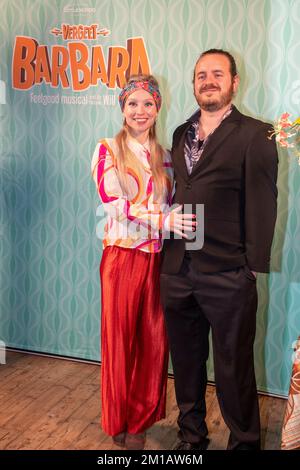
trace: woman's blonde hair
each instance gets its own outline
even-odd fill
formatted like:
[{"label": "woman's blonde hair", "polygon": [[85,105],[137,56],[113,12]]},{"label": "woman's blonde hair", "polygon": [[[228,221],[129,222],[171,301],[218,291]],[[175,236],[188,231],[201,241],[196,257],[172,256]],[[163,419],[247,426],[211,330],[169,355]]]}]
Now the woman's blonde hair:
[{"label": "woman's blonde hair", "polygon": [[[153,176],[154,190],[155,198],[157,201],[161,199],[166,190],[166,173],[163,164],[165,151],[159,143],[156,134],[156,126],[155,122],[149,131],[150,159],[150,166]],[[123,127],[115,137],[119,151],[116,157],[118,171],[123,188],[128,194],[127,175],[126,169],[129,167],[133,167],[139,173],[143,172],[141,163],[135,155],[130,149],[128,145],[127,140],[130,135],[126,121],[124,119]],[[151,75],[139,74],[141,75],[132,75],[128,80],[127,84],[134,81],[146,81],[158,87],[158,81]]]}]

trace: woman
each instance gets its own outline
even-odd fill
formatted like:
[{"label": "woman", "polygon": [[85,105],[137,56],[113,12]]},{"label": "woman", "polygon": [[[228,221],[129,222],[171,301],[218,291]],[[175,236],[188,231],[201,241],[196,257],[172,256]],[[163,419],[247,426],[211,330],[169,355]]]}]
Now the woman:
[{"label": "woman", "polygon": [[182,215],[180,207],[170,212],[172,185],[172,172],[169,154],[161,147],[156,138],[155,122],[162,103],[157,81],[150,75],[132,76],[120,93],[119,100],[124,119],[122,130],[112,139],[101,140],[96,147],[92,163],[92,171],[107,217],[103,245],[104,249],[100,267],[102,301],[102,429],[112,436],[115,444],[132,449],[140,449],[144,447],[146,429],[165,416],[166,387],[167,381],[168,349],[159,289],[160,252],[162,247],[162,233],[164,229],[186,237],[185,231],[192,231],[196,224],[191,215]]}]

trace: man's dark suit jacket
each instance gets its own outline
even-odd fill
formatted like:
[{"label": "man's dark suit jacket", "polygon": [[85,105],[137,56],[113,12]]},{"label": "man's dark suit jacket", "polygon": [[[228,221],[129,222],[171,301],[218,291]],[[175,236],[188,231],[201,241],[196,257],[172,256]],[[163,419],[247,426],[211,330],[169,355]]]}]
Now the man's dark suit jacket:
[{"label": "man's dark suit jacket", "polygon": [[[269,272],[270,254],[277,209],[277,190],[276,186],[278,161],[275,141],[267,139],[273,126],[241,114],[234,106],[232,113],[224,119],[209,140],[200,159],[189,176],[184,156],[184,145],[186,132],[191,124],[191,120],[178,127],[173,134],[172,155],[176,185],[173,204],[204,204],[204,221],[198,219],[198,224],[204,223],[204,244],[201,250],[189,251],[193,261],[202,272],[215,272],[229,270],[247,264],[252,271]],[[172,238],[164,242],[162,273],[175,274],[180,270],[186,247],[185,240]],[[199,120],[200,111],[196,114]]]}]

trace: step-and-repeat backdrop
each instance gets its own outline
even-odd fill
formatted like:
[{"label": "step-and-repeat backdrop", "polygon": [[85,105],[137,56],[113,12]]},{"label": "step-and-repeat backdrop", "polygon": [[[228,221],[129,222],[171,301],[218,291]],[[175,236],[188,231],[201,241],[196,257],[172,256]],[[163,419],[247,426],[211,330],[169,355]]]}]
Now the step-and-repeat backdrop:
[{"label": "step-and-repeat backdrop", "polygon": [[[200,52],[212,47],[229,49],[236,57],[242,83],[235,103],[242,112],[271,122],[286,110],[296,117],[299,113],[300,93],[299,55],[300,47],[300,2],[296,0],[60,0],[0,0],[1,13],[0,36],[0,339],[11,347],[100,361],[100,294],[98,268],[101,255],[101,242],[96,236],[96,226],[101,223],[101,209],[90,174],[90,160],[98,138],[114,136],[122,123],[117,99],[119,88],[130,73],[151,71],[159,79],[164,101],[159,120],[159,134],[162,143],[169,148],[174,128],[196,110],[191,83],[193,67]],[[300,333],[300,172],[297,161],[280,151],[279,213],[272,253],[272,272],[270,276],[259,275],[258,286],[260,299],[255,353],[258,386],[260,390],[287,395],[292,361],[292,344]],[[213,380],[213,366],[210,358],[209,375]]]}]

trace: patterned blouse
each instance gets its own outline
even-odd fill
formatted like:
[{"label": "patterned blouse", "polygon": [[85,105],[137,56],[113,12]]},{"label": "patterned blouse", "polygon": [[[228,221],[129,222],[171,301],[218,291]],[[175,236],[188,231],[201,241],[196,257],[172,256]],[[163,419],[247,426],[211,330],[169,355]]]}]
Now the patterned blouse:
[{"label": "patterned blouse", "polygon": [[114,245],[126,248],[135,248],[150,253],[160,252],[162,248],[162,231],[165,218],[169,211],[171,203],[173,180],[173,173],[170,154],[166,151],[164,159],[164,167],[166,171],[166,183],[164,193],[161,201],[154,201],[153,178],[149,163],[150,154],[149,149],[149,142],[143,145],[131,137],[128,141],[129,147],[137,157],[143,166],[141,174],[134,168],[127,168],[127,190],[124,189],[117,170],[116,157],[118,149],[115,139],[104,139],[97,144],[91,164],[92,174],[107,217],[107,222],[104,229],[103,247]]}]

